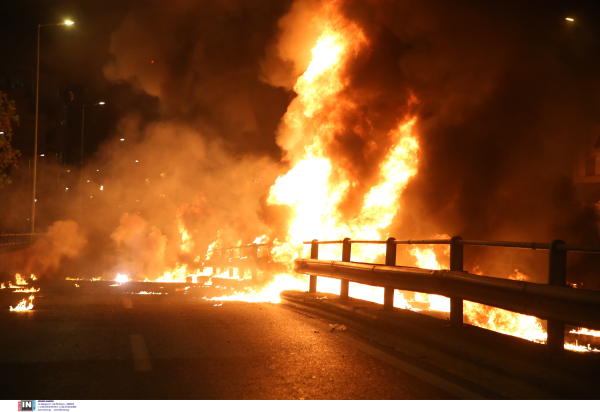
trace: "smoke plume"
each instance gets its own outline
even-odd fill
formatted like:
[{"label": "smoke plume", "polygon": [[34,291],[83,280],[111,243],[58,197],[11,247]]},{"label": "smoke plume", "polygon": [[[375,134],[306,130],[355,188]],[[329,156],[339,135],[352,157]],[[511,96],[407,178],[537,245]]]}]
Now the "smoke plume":
[{"label": "smoke plume", "polygon": [[56,221],[49,227],[45,235],[35,242],[31,250],[32,254],[28,262],[27,273],[34,273],[39,276],[43,276],[52,275],[59,266],[64,258],[76,258],[82,251],[87,243],[87,239],[81,232],[77,223],[71,220],[65,221]]}]

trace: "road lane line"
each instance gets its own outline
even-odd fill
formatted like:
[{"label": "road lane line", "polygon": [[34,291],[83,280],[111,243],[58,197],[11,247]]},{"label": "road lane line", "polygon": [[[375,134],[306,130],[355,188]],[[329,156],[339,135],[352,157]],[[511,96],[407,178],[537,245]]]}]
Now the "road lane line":
[{"label": "road lane line", "polygon": [[133,307],[132,300],[129,298],[123,298],[123,304],[124,308],[129,308],[129,309]]},{"label": "road lane line", "polygon": [[141,334],[134,334],[130,335],[132,351],[134,363],[134,369],[137,371],[150,371],[152,367],[146,347],[144,339]]},{"label": "road lane line", "polygon": [[440,388],[462,399],[471,399],[484,400],[485,398],[478,394],[453,383],[447,380],[388,354],[382,351],[347,336],[338,335],[337,337],[341,340],[368,354],[402,370],[405,372],[417,377],[424,381]]}]

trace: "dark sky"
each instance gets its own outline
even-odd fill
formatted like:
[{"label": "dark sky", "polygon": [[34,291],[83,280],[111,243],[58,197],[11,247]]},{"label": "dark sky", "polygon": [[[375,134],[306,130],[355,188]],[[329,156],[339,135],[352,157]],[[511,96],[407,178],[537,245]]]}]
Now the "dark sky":
[{"label": "dark sky", "polygon": [[[278,122],[290,99],[290,94],[259,82],[259,58],[270,37],[274,34],[278,18],[285,13],[290,2],[274,2],[264,7],[254,7],[252,2],[239,2],[244,10],[240,16],[225,16],[226,22],[217,15],[220,9],[227,9],[227,2],[200,2],[178,1],[169,3],[137,0],[130,1],[10,0],[0,3],[0,51],[3,61],[0,66],[23,66],[35,70],[36,58],[36,30],[38,24],[57,23],[69,19],[76,23],[72,26],[42,27],[41,44],[41,71],[64,83],[75,96],[72,106],[102,101],[108,102],[101,115],[89,114],[102,122],[95,131],[90,129],[92,149],[97,147],[99,139],[105,138],[115,131],[119,120],[133,113],[147,120],[155,120],[160,112],[161,118],[176,117],[183,121],[196,122],[201,131],[216,133],[232,144],[233,150],[248,151],[266,151],[276,158],[281,155],[275,143],[274,135]],[[191,63],[186,60],[186,43],[193,44],[200,37],[203,42],[208,35],[217,35],[207,42],[213,53],[225,56],[210,67],[206,77],[212,76],[226,65],[233,68],[241,62],[249,68],[245,75],[254,77],[249,99],[256,103],[263,98],[268,99],[270,108],[276,106],[275,110],[264,110],[266,104],[254,104],[258,124],[254,133],[238,132],[236,123],[224,114],[208,110],[213,102],[208,102],[203,106],[193,101],[197,96],[188,95],[186,100],[186,85],[180,81]],[[161,96],[166,103],[160,109],[158,99],[135,87],[135,82],[119,81],[109,82],[102,71],[112,58],[110,51],[111,36],[120,29],[125,21],[138,20],[147,27],[149,19],[157,19],[157,37],[150,31],[137,33],[138,38],[132,38],[131,49],[150,50],[156,42],[155,55],[149,53],[140,72],[153,70],[152,62],[168,66],[168,72],[162,80],[166,92]],[[181,39],[182,49],[171,55],[161,43],[161,37],[168,37],[172,33]],[[74,114],[81,109],[73,109],[70,133],[74,135],[71,140],[76,141],[80,122]],[[257,39],[245,41],[252,25],[256,25]],[[176,13],[186,4],[193,5],[188,16]],[[160,16],[160,8],[176,10],[172,16]],[[233,96],[240,89],[228,82],[233,89],[228,91]],[[70,162],[78,161],[79,157],[71,156]],[[214,26],[223,25],[221,34]],[[93,153],[86,149],[86,158]],[[228,50],[234,59],[227,57]],[[40,86],[43,94],[44,82]]]},{"label": "dark sky", "polygon": [[[9,0],[0,3],[0,49],[2,57],[1,67],[14,67],[31,70],[34,75],[36,66],[37,25],[58,23],[69,19],[76,23],[72,26],[56,26],[42,27],[40,49],[41,95],[48,91],[48,86],[43,80],[50,78],[60,86],[62,94],[60,100],[68,106],[68,136],[66,162],[79,163],[81,112],[82,105],[106,100],[107,105],[100,110],[86,109],[87,124],[85,154],[86,159],[97,149],[99,143],[113,131],[121,117],[132,111],[140,112],[151,119],[155,114],[157,100],[132,91],[131,86],[111,84],[105,79],[102,70],[109,58],[110,35],[118,28],[126,12],[136,2],[102,1],[75,1],[53,0],[49,1],[31,0],[17,1]],[[71,102],[66,92],[73,92],[74,98]],[[41,102],[41,114],[46,109]],[[20,149],[25,153],[29,151],[27,147]]]}]

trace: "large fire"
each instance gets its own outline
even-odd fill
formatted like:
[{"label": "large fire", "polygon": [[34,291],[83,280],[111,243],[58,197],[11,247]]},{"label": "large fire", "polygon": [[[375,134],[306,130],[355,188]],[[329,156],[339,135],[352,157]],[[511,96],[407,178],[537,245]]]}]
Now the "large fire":
[{"label": "large fire", "polygon": [[[227,296],[211,298],[216,301],[279,302],[279,292],[291,289],[307,290],[307,279],[293,274],[292,263],[298,257],[308,257],[309,250],[302,242],[316,238],[320,240],[339,240],[347,237],[365,240],[383,240],[389,236],[389,228],[399,210],[400,198],[408,182],[418,171],[419,139],[415,132],[417,117],[403,114],[419,99],[413,94],[404,107],[399,107],[395,126],[388,130],[384,156],[380,157],[375,179],[371,180],[360,205],[351,215],[342,212],[343,203],[357,186],[365,184],[329,155],[334,138],[344,127],[344,119],[349,116],[368,116],[358,110],[360,97],[347,92],[350,86],[344,69],[352,59],[362,52],[368,53],[369,41],[362,29],[339,12],[339,2],[333,1],[323,6],[320,24],[322,31],[312,49],[312,59],[293,87],[297,95],[290,104],[280,126],[278,141],[291,165],[290,170],[276,179],[269,192],[267,204],[288,206],[290,214],[287,235],[282,239],[273,239],[268,255],[272,261],[284,267],[284,271],[260,288],[247,288]],[[537,318],[466,301],[464,305],[465,321],[474,325],[537,342],[546,341],[546,331]],[[395,291],[394,305],[398,308],[450,312],[450,299],[441,296]],[[178,263],[155,281],[160,282],[184,282],[191,276],[196,283],[198,276],[208,277],[205,284],[209,285],[213,276],[244,280],[244,270],[236,270],[235,275],[213,272],[213,268],[191,269],[188,263]],[[445,269],[432,246],[412,246],[408,250],[418,268]],[[352,261],[373,262],[382,258],[385,249],[380,245],[358,245],[352,249]],[[351,283],[349,293],[351,297],[383,303],[383,289]],[[183,224],[181,216],[177,216],[181,253],[190,253],[195,243]],[[341,258],[341,245],[320,246],[319,258],[337,260]],[[340,293],[340,280],[319,278],[318,291]],[[221,232],[217,232],[215,239],[207,249],[206,260],[215,257],[214,251],[225,246],[221,240]],[[353,131],[374,147],[378,145],[368,128]],[[267,234],[257,237],[254,243],[268,242]],[[370,125],[372,119],[364,117],[364,124]],[[442,254],[449,254],[446,247]],[[444,238],[448,235],[434,235]]]}]

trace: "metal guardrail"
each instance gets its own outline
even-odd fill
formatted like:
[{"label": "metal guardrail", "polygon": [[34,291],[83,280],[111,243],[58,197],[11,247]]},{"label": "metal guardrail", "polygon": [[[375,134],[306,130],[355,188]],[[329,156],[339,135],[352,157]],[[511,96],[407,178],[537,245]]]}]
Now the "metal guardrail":
[{"label": "metal guardrail", "polygon": [[0,234],[0,246],[21,245],[29,243],[33,243],[40,236],[44,236],[44,234],[38,233],[29,233],[25,234]]},{"label": "metal guardrail", "polygon": [[[258,257],[258,248],[262,246],[270,246],[266,243],[259,244],[255,244],[225,248],[213,249],[211,258],[205,261],[205,267],[213,267],[213,275],[219,275],[223,269],[228,272],[230,277],[233,277],[233,268],[242,269],[250,269],[252,278],[254,278],[256,274],[256,270],[266,264],[266,259]],[[235,251],[239,250],[239,257],[235,257]],[[247,248],[247,252],[241,257],[243,250]]]},{"label": "metal guardrail", "polygon": [[[566,259],[568,251],[600,253],[600,247],[583,245],[568,245],[559,239],[549,243],[464,240],[457,236],[449,239],[413,240],[397,240],[391,237],[385,241],[369,241],[345,239],[340,241],[311,241],[302,243],[311,245],[311,259],[296,259],[295,264],[296,272],[310,275],[309,292],[317,292],[317,276],[333,277],[341,280],[340,300],[347,300],[350,281],[384,288],[384,310],[393,310],[394,289],[443,295],[450,298],[450,321],[452,326],[463,326],[463,299],[549,320],[547,330],[547,346],[551,353],[558,354],[564,352],[564,326],[568,324],[600,329],[600,292],[568,288],[566,284]],[[463,271],[463,249],[464,245],[523,248],[539,250],[549,250],[549,284],[541,284],[475,275]],[[396,248],[398,244],[444,244],[450,246],[450,270],[429,270],[417,268],[396,266]],[[351,262],[351,244],[386,244],[386,259],[384,265]],[[327,261],[318,259],[320,244],[342,244],[342,261]]]}]

